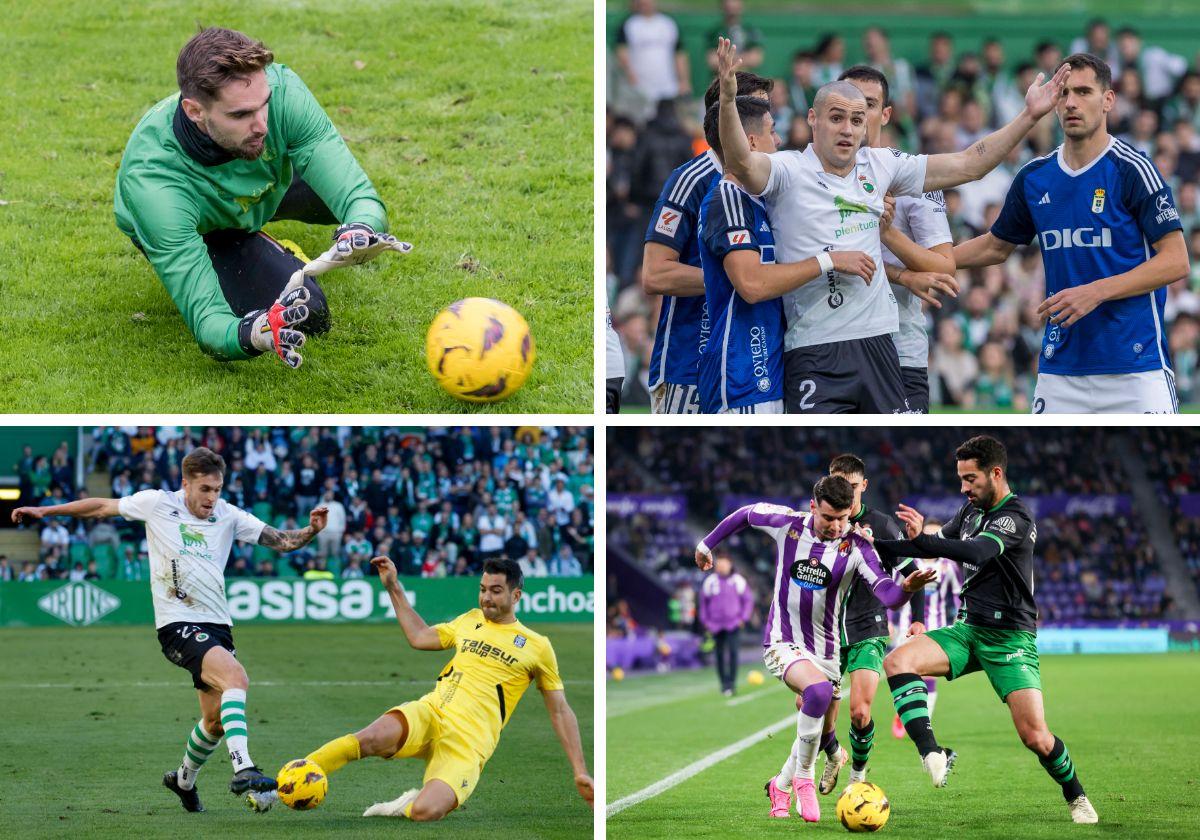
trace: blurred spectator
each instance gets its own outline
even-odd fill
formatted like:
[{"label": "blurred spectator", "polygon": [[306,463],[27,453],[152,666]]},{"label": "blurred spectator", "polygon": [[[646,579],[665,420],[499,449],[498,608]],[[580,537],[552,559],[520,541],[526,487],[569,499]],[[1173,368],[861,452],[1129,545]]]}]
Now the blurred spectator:
[{"label": "blurred spectator", "polygon": [[658,11],[654,0],[631,0],[631,14],[618,26],[616,56],[626,84],[640,94],[645,102],[652,104],[690,93],[690,78],[688,58],[681,42],[678,27],[673,19]]},{"label": "blurred spectator", "polygon": [[582,567],[579,561],[572,552],[570,547],[564,544],[554,556],[549,565],[550,576],[561,577],[576,577],[582,575]]},{"label": "blurred spectator", "polygon": [[708,69],[715,74],[717,68],[716,47],[719,37],[726,37],[735,45],[742,60],[741,70],[754,71],[762,64],[764,53],[762,32],[756,27],[747,24],[742,20],[743,8],[743,0],[720,0],[719,5],[722,16],[721,24],[707,33],[705,43]]},{"label": "blurred spectator", "polygon": [[545,577],[549,574],[547,566],[543,558],[539,555],[536,547],[531,546],[528,550],[525,555],[520,558],[520,566],[525,577]]}]

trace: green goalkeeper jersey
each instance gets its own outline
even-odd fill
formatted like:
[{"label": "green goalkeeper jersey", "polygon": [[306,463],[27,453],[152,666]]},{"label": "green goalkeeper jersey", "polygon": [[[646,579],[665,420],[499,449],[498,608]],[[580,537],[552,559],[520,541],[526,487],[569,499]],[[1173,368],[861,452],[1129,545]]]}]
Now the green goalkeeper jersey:
[{"label": "green goalkeeper jersey", "polygon": [[385,205],[332,123],[301,79],[283,64],[271,64],[265,71],[271,93],[264,150],[257,160],[228,159],[220,162],[198,160],[181,140],[175,122],[180,96],[179,92],[157,103],[138,123],[126,147],[117,177],[114,202],[117,227],[140,244],[202,350],[223,361],[249,357],[238,341],[239,316],[234,314],[224,297],[202,235],[215,230],[234,229],[256,232],[273,216],[296,174],[303,178],[342,223],[364,222],[380,233],[387,230]]}]

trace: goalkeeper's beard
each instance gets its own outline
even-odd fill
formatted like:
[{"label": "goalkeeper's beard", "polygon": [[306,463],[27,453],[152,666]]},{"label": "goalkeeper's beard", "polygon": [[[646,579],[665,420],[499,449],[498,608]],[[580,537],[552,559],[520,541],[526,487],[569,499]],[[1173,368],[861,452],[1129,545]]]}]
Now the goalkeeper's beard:
[{"label": "goalkeeper's beard", "polygon": [[256,140],[248,139],[239,144],[235,143],[231,138],[224,134],[206,117],[204,121],[204,130],[215,143],[235,158],[250,161],[257,160],[265,150],[265,135]]}]

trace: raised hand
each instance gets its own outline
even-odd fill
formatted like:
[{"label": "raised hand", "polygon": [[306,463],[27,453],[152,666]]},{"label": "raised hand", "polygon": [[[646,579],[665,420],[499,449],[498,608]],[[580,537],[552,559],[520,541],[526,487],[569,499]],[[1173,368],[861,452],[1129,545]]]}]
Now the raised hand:
[{"label": "raised hand", "polygon": [[1069,65],[1063,63],[1048,82],[1042,83],[1045,77],[1044,73],[1039,73],[1027,91],[1025,98],[1026,108],[1035,121],[1054,109],[1061,96],[1071,69]]},{"label": "raised hand", "polygon": [[736,71],[743,63],[742,59],[737,57],[737,47],[728,39],[721,36],[718,40],[717,56],[718,62],[717,73],[720,80],[720,95],[723,100],[732,101],[736,98],[737,88]]},{"label": "raised hand", "polygon": [[713,558],[711,550],[697,546],[695,553],[695,561],[697,566],[704,571],[709,571],[713,566]]},{"label": "raised hand", "polygon": [[906,533],[909,539],[914,539],[922,533],[924,521],[923,515],[913,508],[900,503],[896,515],[899,520],[904,523],[906,529]]},{"label": "raised hand", "polygon": [[390,589],[397,584],[397,571],[395,566],[391,560],[385,556],[380,556],[370,559],[371,565],[377,570],[381,583],[385,589]]},{"label": "raised hand", "polygon": [[328,514],[328,507],[322,506],[312,510],[310,513],[310,526],[318,533],[326,527]]}]

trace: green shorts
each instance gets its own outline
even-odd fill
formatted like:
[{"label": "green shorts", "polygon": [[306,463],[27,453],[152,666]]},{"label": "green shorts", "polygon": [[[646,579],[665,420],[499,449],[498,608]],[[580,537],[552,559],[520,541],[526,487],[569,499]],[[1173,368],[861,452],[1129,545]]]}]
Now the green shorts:
[{"label": "green shorts", "polygon": [[1039,662],[1035,633],[1016,630],[988,629],[967,624],[960,620],[949,626],[929,631],[925,635],[941,647],[949,659],[950,671],[946,678],[951,680],[982,669],[987,675],[992,686],[1002,701],[1013,691],[1026,688],[1041,689]]},{"label": "green shorts", "polygon": [[886,649],[887,637],[875,637],[861,641],[850,646],[842,646],[840,650],[841,673],[847,673],[857,670],[869,669],[882,674],[882,664]]}]

